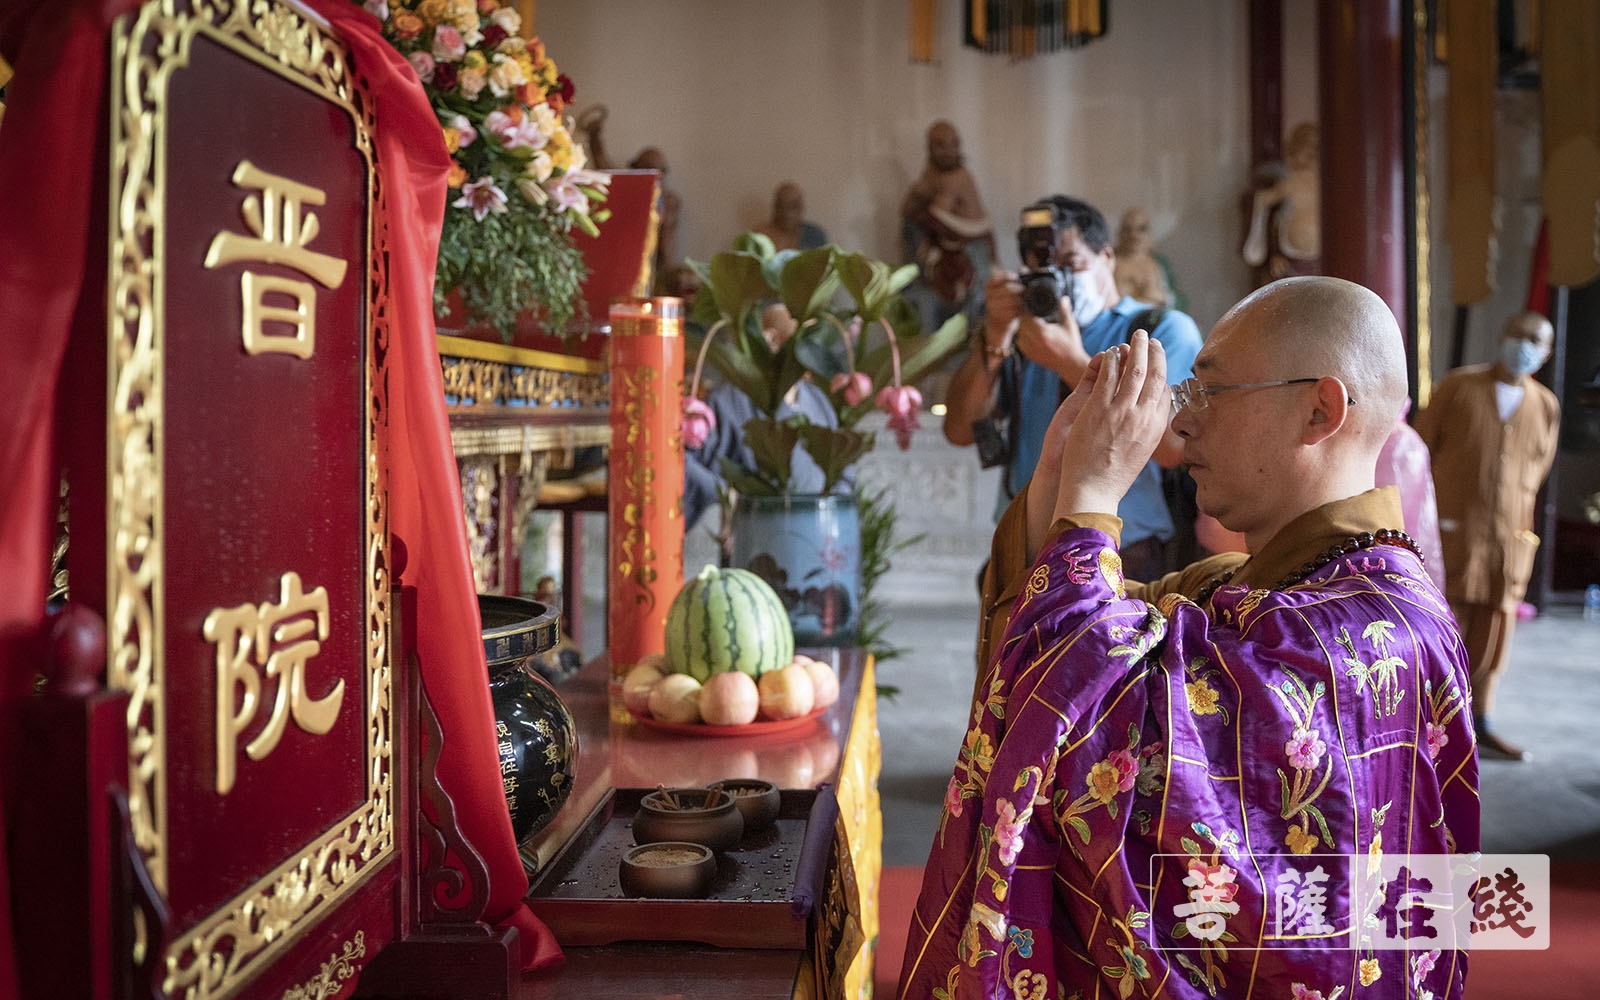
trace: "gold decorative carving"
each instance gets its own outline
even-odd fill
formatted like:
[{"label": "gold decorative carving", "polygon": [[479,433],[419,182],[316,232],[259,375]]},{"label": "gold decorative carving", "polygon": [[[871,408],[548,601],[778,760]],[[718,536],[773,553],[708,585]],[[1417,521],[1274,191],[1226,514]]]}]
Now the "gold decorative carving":
[{"label": "gold decorative carving", "polygon": [[451,405],[466,406],[587,407],[605,407],[611,397],[606,373],[580,373],[517,365],[481,359],[441,355],[443,389],[447,399],[456,401]]},{"label": "gold decorative carving", "polygon": [[470,560],[477,590],[481,593],[491,593],[499,577],[497,552],[498,534],[497,510],[499,498],[497,488],[497,458],[473,457],[460,461],[459,465],[465,522]]},{"label": "gold decorative carving", "polygon": [[318,974],[303,985],[294,987],[284,993],[283,1000],[325,1000],[341,992],[341,984],[354,976],[357,968],[354,960],[365,957],[364,931],[357,931],[353,938],[343,943],[342,951],[331,955],[329,961],[323,964]]},{"label": "gold decorative carving", "polygon": [[452,445],[457,459],[486,455],[520,454],[525,446],[549,454],[551,468],[569,468],[572,463],[571,453],[574,449],[593,446],[610,446],[612,434],[608,423],[589,426],[580,425],[475,427],[454,426],[451,430]]},{"label": "gold decorative carving", "polygon": [[[531,515],[537,505],[538,493],[545,483],[550,463],[550,451],[534,451],[532,429],[524,426],[524,445],[515,473],[517,477],[517,486],[512,514],[512,532],[515,543],[521,545],[526,541]],[[510,463],[509,456],[506,460],[508,467]],[[520,581],[509,581],[511,585]]]},{"label": "gold decorative carving", "polygon": [[656,568],[654,543],[644,511],[655,509],[655,478],[649,427],[644,423],[643,414],[655,412],[658,405],[656,382],[657,374],[652,368],[640,366],[621,376],[623,407],[627,420],[626,446],[621,454],[622,482],[611,484],[625,500],[621,525],[613,524],[611,530],[622,532],[616,548],[618,555],[617,573],[624,578],[632,578],[643,595],[633,598],[647,610],[656,606]]},{"label": "gold decorative carving", "polygon": [[68,483],[64,475],[59,481],[56,521],[57,531],[52,551],[50,584],[46,601],[53,604],[66,601],[69,596],[67,560],[69,535],[68,514]]},{"label": "gold decorative carving", "polygon": [[[133,839],[157,892],[166,893],[169,871],[165,708],[163,570],[164,319],[167,105],[171,77],[187,64],[194,38],[203,37],[342,108],[353,121],[356,147],[368,165],[369,197],[375,205],[383,196],[372,163],[372,110],[349,73],[340,43],[292,7],[277,0],[164,0],[147,4],[116,22],[112,35],[110,176],[113,202],[108,249],[108,359],[110,380],[108,474],[108,683],[128,692],[129,806]],[[395,850],[389,642],[388,513],[379,457],[388,407],[386,383],[370,376],[365,387],[366,626],[365,702],[366,800],[192,928],[180,930],[164,955],[163,994],[197,1000],[231,994],[253,977],[336,904],[386,863]],[[386,348],[385,263],[382,235],[368,230],[367,358],[382,357]]]}]

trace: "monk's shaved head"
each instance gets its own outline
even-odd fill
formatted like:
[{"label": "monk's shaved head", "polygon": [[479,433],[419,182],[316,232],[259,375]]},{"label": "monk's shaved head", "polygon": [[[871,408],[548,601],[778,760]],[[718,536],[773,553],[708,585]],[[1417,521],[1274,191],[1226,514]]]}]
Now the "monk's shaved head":
[{"label": "monk's shaved head", "polygon": [[1375,292],[1347,280],[1323,276],[1284,278],[1261,288],[1237,304],[1218,325],[1248,327],[1259,350],[1270,362],[1271,369],[1285,378],[1333,376],[1343,381],[1354,404],[1349,410],[1347,430],[1375,453],[1388,437],[1408,395],[1403,337],[1391,310]]}]

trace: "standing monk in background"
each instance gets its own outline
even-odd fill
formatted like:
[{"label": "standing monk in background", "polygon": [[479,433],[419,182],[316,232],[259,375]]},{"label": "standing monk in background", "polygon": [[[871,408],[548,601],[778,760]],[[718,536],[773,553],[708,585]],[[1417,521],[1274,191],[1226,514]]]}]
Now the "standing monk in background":
[{"label": "standing monk in background", "polygon": [[[1196,376],[1168,390],[1163,349],[1142,332],[1098,355],[1055,415],[1034,477],[997,526],[984,602],[985,665],[908,935],[899,997],[1167,997],[1324,996],[1428,996],[1460,1000],[1467,962],[1446,929],[1410,944],[1403,921],[1365,923],[1346,895],[1374,870],[1399,887],[1398,865],[1425,855],[1470,854],[1480,845],[1476,755],[1465,716],[1466,656],[1443,596],[1432,586],[1406,533],[1394,488],[1374,488],[1374,463],[1407,392],[1402,338],[1388,306],[1372,291],[1336,278],[1288,278],[1252,294],[1221,319],[1194,361]],[[1165,434],[1170,419],[1196,479],[1199,508],[1246,537],[1252,556],[1218,555],[1147,585],[1122,579],[1116,506]],[[1326,877],[1326,904],[1302,907],[1298,890]]]},{"label": "standing monk in background", "polygon": [[924,169],[903,198],[901,209],[903,242],[907,259],[920,265],[920,277],[905,293],[916,304],[923,330],[937,330],[950,316],[966,311],[971,329],[983,304],[981,292],[994,256],[992,226],[981,201],[974,178],[964,164],[959,133],[948,121],[937,121],[927,131],[927,159]]},{"label": "standing monk in background", "polygon": [[1496,362],[1457,369],[1440,382],[1415,426],[1431,453],[1448,595],[1471,659],[1473,716],[1482,757],[1523,761],[1529,755],[1490,728],[1490,716],[1499,677],[1505,668],[1519,603],[1526,592],[1539,539],[1533,531],[1536,495],[1554,460],[1561,412],[1555,395],[1532,377],[1549,359],[1554,336],[1550,322],[1536,313],[1522,313],[1506,322]]}]

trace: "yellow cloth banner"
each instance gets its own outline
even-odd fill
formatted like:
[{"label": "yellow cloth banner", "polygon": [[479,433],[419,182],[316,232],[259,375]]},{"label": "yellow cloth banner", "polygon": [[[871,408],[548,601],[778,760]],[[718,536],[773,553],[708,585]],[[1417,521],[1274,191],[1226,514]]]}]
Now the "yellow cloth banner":
[{"label": "yellow cloth banner", "polygon": [[914,62],[932,62],[934,58],[934,0],[909,0],[910,59]]},{"label": "yellow cloth banner", "polygon": [[1584,285],[1600,274],[1600,9],[1593,0],[1544,0],[1541,37],[1543,160],[1542,199],[1549,237],[1549,284],[1572,286]]}]

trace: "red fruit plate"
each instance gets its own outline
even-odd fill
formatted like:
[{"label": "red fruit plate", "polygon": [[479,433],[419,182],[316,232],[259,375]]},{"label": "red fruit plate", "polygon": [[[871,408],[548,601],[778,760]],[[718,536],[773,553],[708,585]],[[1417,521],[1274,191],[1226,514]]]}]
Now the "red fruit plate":
[{"label": "red fruit plate", "polygon": [[826,708],[816,708],[806,715],[784,720],[770,720],[760,719],[744,725],[713,725],[702,723],[685,724],[668,722],[629,709],[630,714],[645,727],[675,734],[702,737],[750,737],[791,731],[811,724],[826,712]]}]

